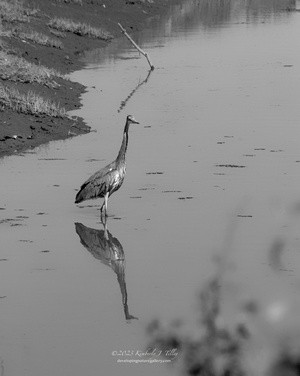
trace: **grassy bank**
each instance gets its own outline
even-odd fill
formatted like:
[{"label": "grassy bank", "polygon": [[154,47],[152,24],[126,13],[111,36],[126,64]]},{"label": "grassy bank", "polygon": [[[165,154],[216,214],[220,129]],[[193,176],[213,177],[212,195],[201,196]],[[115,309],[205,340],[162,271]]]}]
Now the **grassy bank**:
[{"label": "grassy bank", "polygon": [[142,0],[138,1],[112,0],[105,2],[98,0],[0,0],[0,156],[6,155],[37,146],[55,139],[61,139],[89,131],[89,126],[80,118],[73,119],[68,116],[68,111],[80,107],[80,96],[86,88],[68,79],[68,73],[83,67],[80,58],[85,50],[103,47],[114,38],[121,36],[117,25],[119,21],[130,30],[135,31],[142,28],[146,18],[164,11],[167,5],[176,0]]}]

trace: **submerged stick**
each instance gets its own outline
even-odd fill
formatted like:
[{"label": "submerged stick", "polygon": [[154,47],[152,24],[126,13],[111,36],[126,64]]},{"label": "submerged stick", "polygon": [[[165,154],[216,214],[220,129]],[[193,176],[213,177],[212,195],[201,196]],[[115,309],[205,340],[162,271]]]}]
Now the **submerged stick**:
[{"label": "submerged stick", "polygon": [[118,23],[118,25],[120,28],[122,32],[129,40],[133,45],[141,54],[145,56],[150,66],[151,70],[154,70],[154,66],[151,63],[148,54],[139,47],[128,34],[125,29],[124,29],[120,23]]}]

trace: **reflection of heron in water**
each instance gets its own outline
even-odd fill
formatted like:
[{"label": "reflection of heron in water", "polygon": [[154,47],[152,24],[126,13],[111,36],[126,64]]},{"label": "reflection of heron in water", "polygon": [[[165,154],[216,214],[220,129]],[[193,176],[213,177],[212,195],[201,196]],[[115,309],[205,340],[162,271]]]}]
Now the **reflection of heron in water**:
[{"label": "reflection of heron in water", "polygon": [[113,237],[107,229],[106,220],[103,224],[105,230],[99,230],[87,227],[80,223],[75,223],[76,231],[80,238],[82,244],[93,256],[104,264],[110,267],[116,273],[122,296],[122,301],[126,320],[136,319],[138,318],[129,314],[127,292],[125,278],[125,255],[121,244],[117,238]]}]

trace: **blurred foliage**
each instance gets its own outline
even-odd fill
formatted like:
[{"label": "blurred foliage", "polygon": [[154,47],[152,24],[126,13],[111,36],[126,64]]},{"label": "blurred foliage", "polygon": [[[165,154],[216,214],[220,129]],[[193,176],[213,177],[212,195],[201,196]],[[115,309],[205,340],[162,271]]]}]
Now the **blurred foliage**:
[{"label": "blurred foliage", "polygon": [[[263,293],[254,289],[253,295],[248,295],[245,289],[245,285],[253,283],[256,278],[256,269],[253,270],[252,279],[243,281],[243,274],[239,274],[239,279],[232,278],[233,273],[238,271],[238,266],[233,262],[237,254],[233,253],[233,241],[237,220],[233,220],[224,240],[221,254],[215,259],[216,271],[203,286],[198,294],[199,308],[198,319],[190,331],[190,323],[183,319],[165,324],[156,319],[151,322],[146,330],[149,338],[148,348],[160,350],[164,353],[169,349],[176,348],[180,355],[172,360],[172,365],[177,368],[179,373],[186,375],[200,376],[295,376],[300,375],[300,300],[293,288],[299,282],[297,274],[297,256],[300,244],[299,236],[300,222],[300,203],[294,204],[284,209],[280,208],[279,222],[274,236],[270,236],[269,248],[265,249],[265,263],[268,276],[267,281],[272,282],[272,294],[263,284],[259,285]],[[285,264],[286,260],[284,255],[290,255],[294,255],[293,281],[285,274],[291,271]],[[228,288],[230,284],[231,289],[228,296]],[[239,248],[238,255],[243,251]]]}]

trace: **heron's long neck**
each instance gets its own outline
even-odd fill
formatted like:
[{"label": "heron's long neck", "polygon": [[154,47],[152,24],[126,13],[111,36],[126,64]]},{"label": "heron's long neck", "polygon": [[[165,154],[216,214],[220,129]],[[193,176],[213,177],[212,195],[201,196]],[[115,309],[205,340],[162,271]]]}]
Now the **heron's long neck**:
[{"label": "heron's long neck", "polygon": [[128,143],[128,132],[129,124],[127,121],[124,130],[122,143],[116,160],[118,164],[119,163],[124,163],[125,161],[125,157],[127,149]]}]

